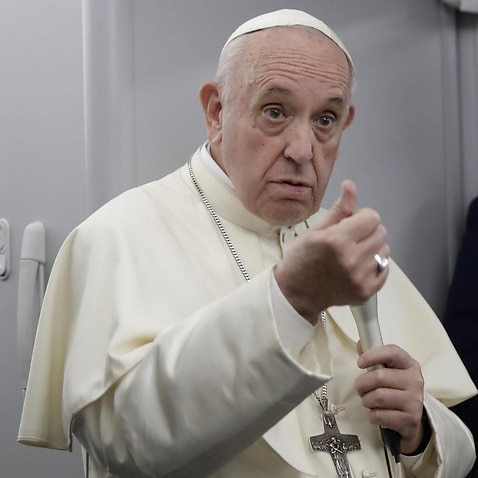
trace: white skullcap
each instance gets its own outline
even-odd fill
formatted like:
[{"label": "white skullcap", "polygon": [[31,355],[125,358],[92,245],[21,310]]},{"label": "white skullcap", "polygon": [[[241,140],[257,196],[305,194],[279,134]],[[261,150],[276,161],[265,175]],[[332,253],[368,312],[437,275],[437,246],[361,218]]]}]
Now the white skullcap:
[{"label": "white skullcap", "polygon": [[282,26],[304,26],[311,27],[321,32],[338,45],[345,54],[353,70],[353,63],[350,54],[338,36],[322,21],[303,11],[292,9],[284,9],[260,15],[247,21],[241,25],[233,32],[224,45],[223,51],[231,41],[245,34],[273,27]]}]

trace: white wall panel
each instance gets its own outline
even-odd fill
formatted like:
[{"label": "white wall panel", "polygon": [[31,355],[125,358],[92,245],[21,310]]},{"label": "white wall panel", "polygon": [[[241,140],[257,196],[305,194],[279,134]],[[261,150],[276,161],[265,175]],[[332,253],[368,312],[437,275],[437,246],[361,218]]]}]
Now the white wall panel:
[{"label": "white wall panel", "polygon": [[91,213],[108,200],[136,184],[135,169],[135,88],[133,10],[133,3],[129,0],[83,0],[84,80],[85,122],[85,158],[87,189],[87,210]]},{"label": "white wall panel", "polygon": [[22,446],[16,442],[23,397],[21,390],[19,362],[17,358],[17,290],[22,234],[25,227],[33,221],[41,221],[46,228],[47,266],[48,272],[59,247],[68,231],[86,215],[84,144],[82,38],[81,2],[60,0],[0,0],[0,217],[7,218],[11,226],[12,270],[8,279],[0,283],[0,476],[7,478],[80,478],[82,474],[79,449],[73,454]]}]

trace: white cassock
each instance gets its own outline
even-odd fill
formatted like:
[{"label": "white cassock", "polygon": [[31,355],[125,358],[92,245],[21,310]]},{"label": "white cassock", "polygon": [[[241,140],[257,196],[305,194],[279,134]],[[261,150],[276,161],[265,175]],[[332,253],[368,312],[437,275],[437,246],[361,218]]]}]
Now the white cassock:
[{"label": "white cassock", "polygon": [[[355,324],[348,306],[328,309],[327,327],[309,325],[292,308],[279,291],[271,269],[282,256],[285,247],[305,226],[275,228],[246,211],[232,191],[210,171],[202,158],[204,148],[193,156],[192,165],[196,178],[217,213],[252,279],[246,282],[211,217],[192,184],[186,166],[163,179],[129,191],[104,206],[71,233],[61,249],[51,275],[39,325],[19,435],[19,442],[68,450],[73,431],[90,454],[90,477],[146,477],[285,478],[337,476],[329,453],[311,451],[308,437],[324,433],[320,410],[311,394],[328,380],[328,397],[338,407],[346,407],[335,416],[341,432],[358,435],[362,448],[347,455],[354,476],[388,477],[385,459],[377,428],[371,425],[352,384],[358,375]],[[392,261],[390,275],[378,298],[384,342],[399,344],[421,363],[425,381],[425,405],[434,434],[426,451],[417,457],[401,457],[407,476],[459,478],[465,476],[474,459],[473,439],[465,425],[446,408],[477,393],[475,388],[436,316],[397,266]]]}]

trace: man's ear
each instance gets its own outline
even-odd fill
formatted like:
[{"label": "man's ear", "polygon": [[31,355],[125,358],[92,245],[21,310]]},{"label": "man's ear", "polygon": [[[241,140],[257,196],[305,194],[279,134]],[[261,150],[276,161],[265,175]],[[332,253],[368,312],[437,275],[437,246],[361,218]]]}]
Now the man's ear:
[{"label": "man's ear", "polygon": [[348,116],[344,125],[344,130],[351,124],[355,116],[355,107],[352,105],[349,106]]},{"label": "man's ear", "polygon": [[213,145],[219,145],[222,139],[222,124],[221,120],[222,114],[222,104],[220,100],[219,88],[216,82],[211,81],[202,85],[199,94],[200,99],[205,116],[209,142]]}]

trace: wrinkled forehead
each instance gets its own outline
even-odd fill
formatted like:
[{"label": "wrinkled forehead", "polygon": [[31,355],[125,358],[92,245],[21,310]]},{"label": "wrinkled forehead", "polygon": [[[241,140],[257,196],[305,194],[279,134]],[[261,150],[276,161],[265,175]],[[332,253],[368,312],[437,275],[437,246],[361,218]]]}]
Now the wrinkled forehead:
[{"label": "wrinkled forehead", "polygon": [[303,11],[290,9],[280,10],[264,14],[251,19],[242,24],[233,32],[224,45],[223,50],[234,40],[239,37],[246,34],[274,27],[285,26],[302,26],[312,28],[320,32],[332,40],[344,53],[350,66],[352,74],[354,69],[352,60],[348,51],[343,43],[333,30],[328,27],[324,22]]},{"label": "wrinkled forehead", "polygon": [[283,77],[300,81],[308,78],[322,82],[329,80],[347,89],[350,85],[350,68],[345,56],[339,47],[326,36],[316,30],[300,26],[274,27],[248,34],[240,39],[242,44],[241,67],[237,72],[243,71],[245,80],[261,83],[267,78]]}]

